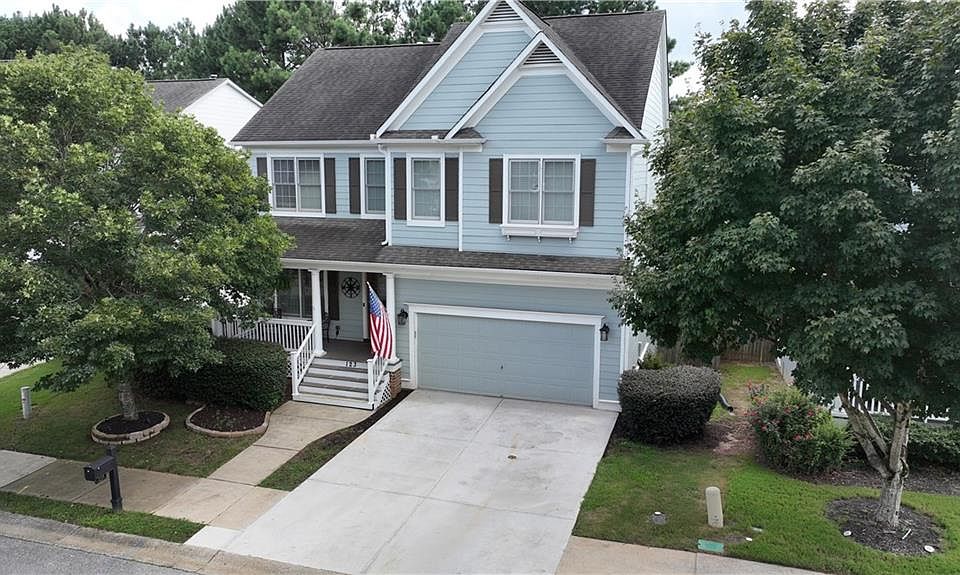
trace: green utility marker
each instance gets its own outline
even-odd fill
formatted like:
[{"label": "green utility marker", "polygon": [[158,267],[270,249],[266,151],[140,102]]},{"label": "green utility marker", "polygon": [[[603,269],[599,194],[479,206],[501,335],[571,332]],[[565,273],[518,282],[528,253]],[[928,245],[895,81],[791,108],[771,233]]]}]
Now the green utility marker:
[{"label": "green utility marker", "polygon": [[700,539],[698,541],[698,549],[703,551],[722,554],[724,550],[724,543]]}]

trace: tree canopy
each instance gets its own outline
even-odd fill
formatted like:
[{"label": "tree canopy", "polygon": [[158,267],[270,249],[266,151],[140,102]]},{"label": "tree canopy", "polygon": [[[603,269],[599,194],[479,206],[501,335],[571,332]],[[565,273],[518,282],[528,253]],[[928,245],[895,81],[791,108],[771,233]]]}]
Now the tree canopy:
[{"label": "tree canopy", "polygon": [[[260,101],[266,101],[310,54],[320,47],[440,41],[454,22],[471,20],[485,3],[481,0],[385,0],[334,2],[307,0],[281,0],[247,1],[241,0],[225,7],[213,23],[198,32],[188,18],[164,29],[152,23],[136,26],[131,24],[123,37],[110,35],[94,15],[82,10],[75,13],[55,7],[39,15],[25,16],[18,13],[8,17],[0,16],[0,59],[12,59],[19,50],[30,56],[39,53],[54,53],[69,45],[89,46],[107,54],[112,64],[139,71],[148,79],[185,79],[217,75],[230,78]],[[657,9],[654,0],[593,0],[547,1],[533,0],[525,3],[540,16],[578,14],[585,10],[594,13],[618,12]],[[674,77],[687,69],[687,62],[672,62],[671,73]]]},{"label": "tree canopy", "polygon": [[[747,23],[736,23],[716,41],[705,40],[698,49],[705,90],[690,100],[672,117],[669,131],[651,151],[659,192],[653,205],[640,205],[628,222],[629,242],[623,284],[614,297],[626,322],[665,344],[681,342],[689,354],[709,355],[755,338],[772,338],[781,353],[797,360],[796,384],[826,401],[840,395],[858,439],[886,485],[877,518],[895,524],[904,475],[909,419],[960,411],[960,84],[960,7],[950,3],[867,3],[850,12],[839,2],[814,3],[800,17],[789,3],[750,2]],[[882,437],[857,395],[848,393],[854,373],[869,383],[866,397],[880,401],[896,420],[894,436]]]},{"label": "tree canopy", "polygon": [[[60,357],[63,369],[41,382],[56,389],[71,390],[99,372],[128,392],[131,377],[138,370],[190,371],[220,358],[212,346],[209,321],[219,314],[250,319],[263,315],[262,298],[271,293],[280,274],[280,257],[289,243],[268,214],[266,182],[253,176],[244,155],[224,145],[215,130],[201,126],[192,118],[165,113],[153,103],[141,75],[127,69],[112,69],[103,55],[87,49],[68,49],[59,54],[24,57],[0,65],[0,174],[0,361],[18,364]],[[137,410],[125,405],[125,414]]]}]

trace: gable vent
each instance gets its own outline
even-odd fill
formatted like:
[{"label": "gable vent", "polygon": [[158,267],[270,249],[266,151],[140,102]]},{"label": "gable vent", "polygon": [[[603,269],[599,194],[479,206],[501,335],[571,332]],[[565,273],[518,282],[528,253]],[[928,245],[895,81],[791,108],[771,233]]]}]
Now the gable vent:
[{"label": "gable vent", "polygon": [[545,44],[541,43],[534,50],[527,58],[523,65],[550,64],[557,64],[561,62],[559,58]]},{"label": "gable vent", "polygon": [[500,1],[490,13],[485,20],[487,22],[504,22],[519,21],[520,19],[519,15],[505,2]]}]

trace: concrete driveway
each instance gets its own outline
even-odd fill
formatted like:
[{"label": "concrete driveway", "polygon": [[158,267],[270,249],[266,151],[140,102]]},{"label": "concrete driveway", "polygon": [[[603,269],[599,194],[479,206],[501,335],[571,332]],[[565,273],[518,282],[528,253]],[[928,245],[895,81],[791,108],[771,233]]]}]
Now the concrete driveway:
[{"label": "concrete driveway", "polygon": [[615,421],[615,414],[581,407],[419,390],[413,394],[227,545],[229,551],[345,573],[454,573],[555,572],[569,538],[583,496],[589,486]]}]

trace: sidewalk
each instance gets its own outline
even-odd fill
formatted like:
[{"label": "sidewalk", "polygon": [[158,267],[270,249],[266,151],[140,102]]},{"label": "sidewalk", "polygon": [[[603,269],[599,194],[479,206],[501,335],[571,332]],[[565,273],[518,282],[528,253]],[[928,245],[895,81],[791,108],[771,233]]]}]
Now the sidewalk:
[{"label": "sidewalk", "polygon": [[629,574],[636,575],[820,575],[815,572],[707,554],[642,546],[571,536],[557,572],[561,575],[570,575],[588,573],[595,575]]},{"label": "sidewalk", "polygon": [[[189,520],[224,529],[239,530],[246,527],[284,497],[288,492],[258,487],[257,484],[314,440],[355,423],[369,416],[370,412],[347,408],[287,402],[272,415],[268,430],[257,441],[206,478],[189,477],[140,469],[121,467],[120,476],[124,509]],[[110,507],[110,490],[107,482],[96,484],[83,479],[83,462],[56,459],[44,456],[0,450],[0,490],[66,501]],[[119,458],[122,464],[122,446]]]}]

